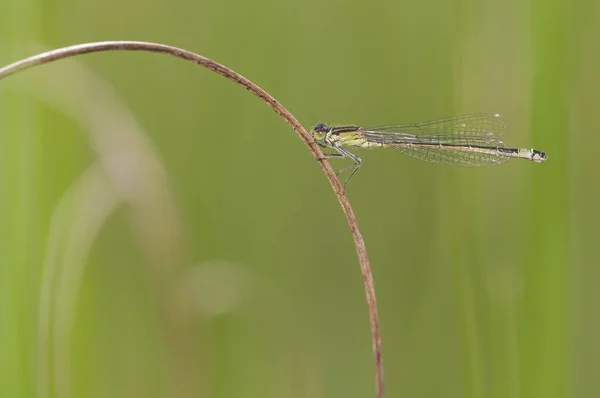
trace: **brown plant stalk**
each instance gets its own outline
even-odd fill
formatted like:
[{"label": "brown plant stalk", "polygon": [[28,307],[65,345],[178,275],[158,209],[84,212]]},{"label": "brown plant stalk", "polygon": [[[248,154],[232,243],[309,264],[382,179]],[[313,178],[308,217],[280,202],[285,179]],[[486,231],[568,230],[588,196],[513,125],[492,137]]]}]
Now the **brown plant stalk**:
[{"label": "brown plant stalk", "polygon": [[375,366],[375,386],[377,398],[384,398],[383,370],[380,332],[374,285],[366,248],[354,213],[343,188],[330,164],[318,146],[310,135],[290,112],[263,89],[234,71],[212,60],[189,51],[166,45],[146,42],[128,41],[107,41],[81,44],[62,48],[38,54],[0,68],[0,80],[20,71],[62,59],[89,53],[108,51],[143,51],[161,53],[183,59],[198,64],[219,74],[245,88],[258,97],[272,109],[294,130],[316,159],[329,181],[340,204],[347,220],[357,253],[363,279],[368,308],[371,330],[372,344]]}]

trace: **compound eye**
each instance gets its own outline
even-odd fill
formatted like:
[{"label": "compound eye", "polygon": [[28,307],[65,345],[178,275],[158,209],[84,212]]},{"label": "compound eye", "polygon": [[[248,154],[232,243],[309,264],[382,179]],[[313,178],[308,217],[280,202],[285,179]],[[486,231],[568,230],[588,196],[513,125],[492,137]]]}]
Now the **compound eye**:
[{"label": "compound eye", "polygon": [[325,132],[327,128],[325,124],[321,123],[318,124],[314,126],[314,131],[317,132]]},{"label": "compound eye", "polygon": [[313,136],[317,139],[323,139],[329,129],[325,124],[321,123],[316,125],[315,125],[312,130]]}]

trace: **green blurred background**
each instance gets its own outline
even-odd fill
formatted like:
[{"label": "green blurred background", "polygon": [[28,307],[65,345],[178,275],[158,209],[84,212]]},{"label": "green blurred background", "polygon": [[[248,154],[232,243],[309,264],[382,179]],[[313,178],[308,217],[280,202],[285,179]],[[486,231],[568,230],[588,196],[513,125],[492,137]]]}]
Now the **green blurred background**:
[{"label": "green blurred background", "polygon": [[[374,395],[370,334],[362,282],[353,244],[340,208],[323,174],[300,140],[270,109],[243,89],[196,65],[156,54],[111,52],[75,58],[21,73],[0,82],[0,397],[366,397]],[[390,150],[359,152],[365,163],[348,188],[370,255],[379,300],[387,397],[600,397],[600,342],[598,226],[598,171],[600,80],[600,3],[593,0],[474,1],[251,1],[145,1],[3,0],[0,4],[0,65],[46,50],[78,43],[106,40],[147,40],[183,47],[224,63],[269,91],[308,128],[317,122],[371,125],[417,122],[465,113],[499,112],[512,122],[506,143],[545,150],[550,158],[542,165],[519,161],[484,169],[451,169],[420,162]]]}]

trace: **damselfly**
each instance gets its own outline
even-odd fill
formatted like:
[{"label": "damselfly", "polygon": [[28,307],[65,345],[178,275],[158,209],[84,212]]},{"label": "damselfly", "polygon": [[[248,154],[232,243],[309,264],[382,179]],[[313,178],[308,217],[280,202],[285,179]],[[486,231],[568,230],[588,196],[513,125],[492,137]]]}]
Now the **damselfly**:
[{"label": "damselfly", "polygon": [[337,174],[352,169],[345,181],[344,186],[362,165],[361,159],[345,148],[349,147],[370,148],[392,147],[407,155],[426,161],[443,165],[469,167],[489,166],[502,163],[512,158],[519,158],[541,163],[547,158],[546,153],[535,149],[508,148],[502,140],[503,133],[508,129],[509,123],[498,114],[471,114],[456,117],[414,124],[390,125],[368,128],[356,126],[328,126],[324,124],[317,124],[311,131],[311,135],[320,146],[334,149],[337,153],[325,155],[329,158],[350,158],[353,163],[341,169]]}]

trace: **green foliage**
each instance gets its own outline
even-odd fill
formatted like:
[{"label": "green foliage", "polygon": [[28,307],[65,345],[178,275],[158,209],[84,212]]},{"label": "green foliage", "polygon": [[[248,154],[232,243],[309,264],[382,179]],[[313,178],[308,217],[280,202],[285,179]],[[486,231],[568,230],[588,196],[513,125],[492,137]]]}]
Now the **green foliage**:
[{"label": "green foliage", "polygon": [[[82,57],[18,74],[0,82],[0,397],[158,397],[373,396],[373,378],[369,328],[361,278],[351,239],[336,200],[318,166],[290,129],[260,101],[217,75],[191,64],[155,54],[113,52]],[[465,113],[499,112],[513,123],[505,142],[546,151],[549,158],[543,165],[519,161],[480,170],[444,168],[404,157],[394,151],[360,152],[364,165],[347,186],[372,262],[380,309],[388,397],[588,397],[600,394],[596,375],[600,318],[595,310],[600,259],[596,245],[600,191],[597,160],[600,51],[596,4],[590,0],[547,2],[406,1],[342,2],[168,2],[161,0],[115,4],[23,1],[0,4],[0,65],[46,49],[90,41],[133,38],[183,47],[222,62],[269,91],[308,127],[319,122],[372,125],[422,121]]]}]

